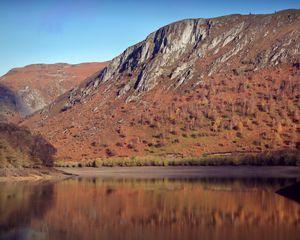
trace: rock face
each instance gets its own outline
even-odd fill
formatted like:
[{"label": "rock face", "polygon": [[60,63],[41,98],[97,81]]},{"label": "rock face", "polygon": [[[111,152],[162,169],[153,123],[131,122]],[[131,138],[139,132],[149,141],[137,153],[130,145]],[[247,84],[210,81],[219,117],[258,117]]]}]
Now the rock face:
[{"label": "rock face", "polygon": [[0,98],[1,111],[0,115],[5,119],[10,119],[14,115],[26,116],[31,114],[36,111],[41,109],[54,100],[55,98],[69,90],[76,85],[89,76],[105,67],[108,63],[85,63],[83,64],[74,65],[64,64],[40,64],[30,65],[23,68],[18,68],[10,70],[9,72],[0,78],[0,89],[1,93]]},{"label": "rock face", "polygon": [[191,156],[199,156],[199,154],[223,151],[269,151],[288,148],[295,149],[299,140],[299,113],[300,33],[300,10],[289,10],[268,15],[233,15],[209,19],[189,19],[170,24],[149,35],[145,40],[127,49],[119,56],[112,60],[108,66],[81,84],[57,99],[40,113],[27,120],[24,124],[46,135],[50,142],[57,146],[59,158],[76,159],[109,156],[164,155],[173,154]]},{"label": "rock face", "polygon": [[267,66],[276,66],[282,63],[290,63],[297,62],[300,52],[300,32],[299,28],[300,10],[288,10],[271,15],[234,15],[211,19],[188,19],[168,25],[151,34],[142,42],[130,47],[119,56],[114,59],[97,77],[93,79],[83,88],[77,89],[73,96],[77,94],[84,96],[89,94],[102,83],[109,82],[114,85],[118,82],[123,83],[117,91],[117,95],[121,96],[129,92],[135,95],[151,90],[158,85],[163,77],[169,80],[167,88],[176,88],[191,81],[196,85],[200,84],[203,79],[214,74],[236,67],[242,71],[247,70],[256,71]]}]

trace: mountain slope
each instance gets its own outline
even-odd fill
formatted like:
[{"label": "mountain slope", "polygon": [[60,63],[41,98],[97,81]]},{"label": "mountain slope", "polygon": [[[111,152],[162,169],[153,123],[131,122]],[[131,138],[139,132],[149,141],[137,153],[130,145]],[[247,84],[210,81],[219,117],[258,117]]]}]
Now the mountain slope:
[{"label": "mountain slope", "polygon": [[143,156],[147,155],[162,156],[168,155],[181,157],[224,152],[250,152],[273,151],[284,149],[295,149],[299,147],[300,33],[300,10],[289,10],[267,15],[233,15],[211,19],[193,19],[185,20],[168,25],[149,35],[146,40],[129,48],[116,58],[102,71],[88,79],[79,86],[60,97],[50,106],[23,123],[31,128],[44,134],[58,149],[57,159],[75,159],[118,156]]},{"label": "mountain slope", "polygon": [[47,105],[60,95],[64,93],[80,83],[83,80],[97,71],[105,67],[109,63],[103,62],[105,63],[84,63],[75,65],[63,64],[37,64],[31,65],[21,68],[16,68],[11,70],[6,74],[0,78],[0,104],[1,108],[0,115],[6,119],[13,119],[19,115],[24,116],[29,115],[34,112],[41,109]]}]

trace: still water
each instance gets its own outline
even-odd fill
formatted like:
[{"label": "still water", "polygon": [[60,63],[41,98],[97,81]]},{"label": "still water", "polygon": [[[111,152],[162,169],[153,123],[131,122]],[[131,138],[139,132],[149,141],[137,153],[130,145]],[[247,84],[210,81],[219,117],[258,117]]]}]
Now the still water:
[{"label": "still water", "polygon": [[280,188],[295,183],[297,179],[273,179],[252,178],[246,179],[218,178],[190,179],[112,179],[90,178],[74,178],[53,182],[0,183],[0,239],[112,239],[141,239],[145,240],[152,239],[189,239],[257,239],[300,239],[300,203],[281,196],[274,192]]}]

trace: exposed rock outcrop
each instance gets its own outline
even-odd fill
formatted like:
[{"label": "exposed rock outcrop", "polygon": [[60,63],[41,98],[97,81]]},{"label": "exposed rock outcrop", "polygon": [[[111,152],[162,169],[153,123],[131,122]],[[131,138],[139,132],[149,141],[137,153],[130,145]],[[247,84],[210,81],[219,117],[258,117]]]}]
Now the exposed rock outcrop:
[{"label": "exposed rock outcrop", "polygon": [[130,47],[112,61],[99,75],[71,93],[69,106],[73,104],[71,96],[76,96],[77,102],[79,98],[89,95],[102,83],[115,84],[126,81],[117,91],[117,96],[121,96],[129,92],[136,94],[149,91],[158,85],[162,79],[169,80],[166,89],[175,88],[194,80],[196,86],[206,77],[238,66],[255,71],[267,66],[275,66],[281,63],[295,62],[299,60],[300,48],[300,31],[299,27],[300,11],[296,10],[289,10],[270,15],[233,15],[211,19],[189,19],[170,24],[152,33],[142,42]]}]

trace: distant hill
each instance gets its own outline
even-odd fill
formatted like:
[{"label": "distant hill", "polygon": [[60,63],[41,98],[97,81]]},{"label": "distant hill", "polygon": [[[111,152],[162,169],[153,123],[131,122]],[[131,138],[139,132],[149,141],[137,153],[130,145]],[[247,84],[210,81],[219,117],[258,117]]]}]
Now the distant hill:
[{"label": "distant hill", "polygon": [[152,33],[143,41],[129,48],[110,62],[108,66],[73,89],[58,98],[49,106],[22,123],[30,128],[43,134],[58,150],[56,158],[70,160],[90,159],[104,157],[168,156],[181,158],[196,157],[209,154],[240,152],[274,152],[280,150],[296,150],[300,145],[300,10],[287,10],[275,14],[259,15],[233,15],[209,19],[189,19],[170,24]]},{"label": "distant hill", "polygon": [[20,68],[15,68],[11,70],[6,74],[0,78],[0,119],[7,120],[16,121],[23,117],[31,114],[36,111],[41,109],[53,101],[57,97],[77,85],[86,78],[105,67],[108,63],[104,62],[102,63],[85,63],[73,65],[61,63],[57,64],[36,64],[27,66]]}]

